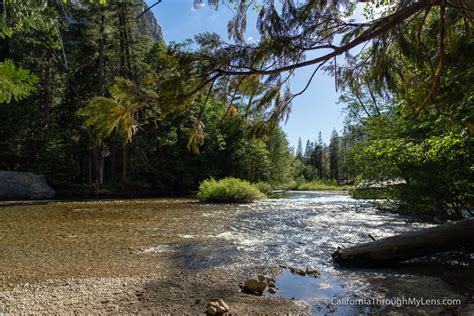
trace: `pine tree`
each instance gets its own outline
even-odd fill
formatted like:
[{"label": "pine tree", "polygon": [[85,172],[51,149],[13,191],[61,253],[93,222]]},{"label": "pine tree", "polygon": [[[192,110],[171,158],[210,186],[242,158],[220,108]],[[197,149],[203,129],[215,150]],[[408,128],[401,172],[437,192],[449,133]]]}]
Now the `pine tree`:
[{"label": "pine tree", "polygon": [[302,160],[303,158],[303,151],[302,140],[300,136],[298,139],[298,143],[296,151],[296,158]]},{"label": "pine tree", "polygon": [[310,156],[309,163],[315,167],[317,171],[319,180],[320,179],[322,179],[324,170],[323,169],[323,147],[317,142],[315,142],[315,145],[313,151],[312,151]]},{"label": "pine tree", "polygon": [[312,150],[313,152],[313,148],[314,144],[309,140],[307,140],[303,156],[306,162],[308,161],[311,155]]},{"label": "pine tree", "polygon": [[330,179],[334,180],[339,181],[339,137],[337,131],[334,129],[331,135],[329,149],[329,157],[330,175]]}]

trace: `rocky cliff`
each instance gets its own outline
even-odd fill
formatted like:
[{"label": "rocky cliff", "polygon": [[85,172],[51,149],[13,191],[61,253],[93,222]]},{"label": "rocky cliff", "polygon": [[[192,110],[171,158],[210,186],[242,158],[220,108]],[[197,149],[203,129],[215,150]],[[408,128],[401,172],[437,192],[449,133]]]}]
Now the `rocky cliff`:
[{"label": "rocky cliff", "polygon": [[[150,35],[151,37],[157,41],[161,41],[164,40],[161,27],[158,23],[152,11],[150,10],[151,11],[147,11],[144,15],[140,17],[139,27],[146,33]],[[142,10],[139,14],[148,8],[148,7],[145,1],[139,0],[143,3]]]}]

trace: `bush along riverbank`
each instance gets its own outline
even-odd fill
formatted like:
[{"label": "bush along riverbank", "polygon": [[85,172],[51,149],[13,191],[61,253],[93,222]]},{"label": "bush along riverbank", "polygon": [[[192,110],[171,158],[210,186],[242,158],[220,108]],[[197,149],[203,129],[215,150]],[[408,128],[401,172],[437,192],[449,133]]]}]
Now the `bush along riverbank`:
[{"label": "bush along riverbank", "polygon": [[258,186],[247,181],[231,177],[230,177],[219,180],[212,179],[205,180],[200,184],[197,196],[199,200],[207,202],[226,203],[241,203],[252,202],[266,197],[266,195],[260,191]]},{"label": "bush along riverbank", "polygon": [[300,190],[305,191],[328,190],[348,191],[354,187],[350,186],[338,186],[334,181],[315,180],[315,181],[299,183],[295,181],[294,182],[272,186],[271,184],[265,182],[251,183],[247,181],[231,177],[218,180],[212,178],[205,180],[200,184],[197,196],[198,199],[205,202],[228,203],[242,203],[251,202],[265,198],[273,194],[274,190]]},{"label": "bush along riverbank", "polygon": [[323,190],[346,191],[352,190],[354,187],[350,185],[338,185],[336,181],[332,180],[316,179],[318,180],[306,181],[299,181],[293,180],[286,183],[275,185],[273,189],[279,190],[314,191]]}]

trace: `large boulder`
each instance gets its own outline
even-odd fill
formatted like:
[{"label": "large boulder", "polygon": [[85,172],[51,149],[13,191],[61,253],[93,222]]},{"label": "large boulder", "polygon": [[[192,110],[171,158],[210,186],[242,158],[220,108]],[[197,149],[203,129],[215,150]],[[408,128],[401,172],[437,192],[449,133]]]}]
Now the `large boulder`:
[{"label": "large boulder", "polygon": [[244,292],[253,294],[262,295],[262,294],[265,290],[268,284],[267,279],[266,277],[260,274],[257,275],[252,277],[246,280],[243,289]]},{"label": "large boulder", "polygon": [[31,172],[0,171],[0,199],[42,199],[51,198],[55,195],[55,191],[48,185],[44,176]]}]

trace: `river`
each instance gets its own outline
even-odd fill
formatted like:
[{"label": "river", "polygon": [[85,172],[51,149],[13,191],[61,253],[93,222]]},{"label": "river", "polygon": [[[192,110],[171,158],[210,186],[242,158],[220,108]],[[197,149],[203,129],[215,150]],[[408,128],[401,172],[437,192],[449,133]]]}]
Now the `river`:
[{"label": "river", "polygon": [[216,269],[240,269],[247,271],[253,267],[276,267],[281,265],[316,268],[321,274],[319,278],[296,276],[285,270],[277,277],[278,292],[274,295],[304,301],[314,315],[328,313],[339,315],[384,311],[387,307],[380,304],[359,303],[355,305],[341,304],[334,306],[335,302],[350,299],[396,299],[402,296],[433,299],[452,298],[465,298],[466,288],[454,290],[442,276],[448,263],[450,273],[454,271],[453,278],[464,272],[465,264],[454,259],[440,263],[434,259],[382,270],[342,269],[332,264],[331,255],[338,247],[346,247],[369,240],[368,233],[377,239],[430,226],[413,218],[377,210],[373,201],[355,200],[341,192],[292,192],[279,197],[249,204],[203,204],[191,199],[164,199],[30,202],[4,202],[0,204],[0,267],[2,271],[0,289],[6,289],[28,282],[69,277],[102,277],[151,273],[158,268],[198,272]]}]

